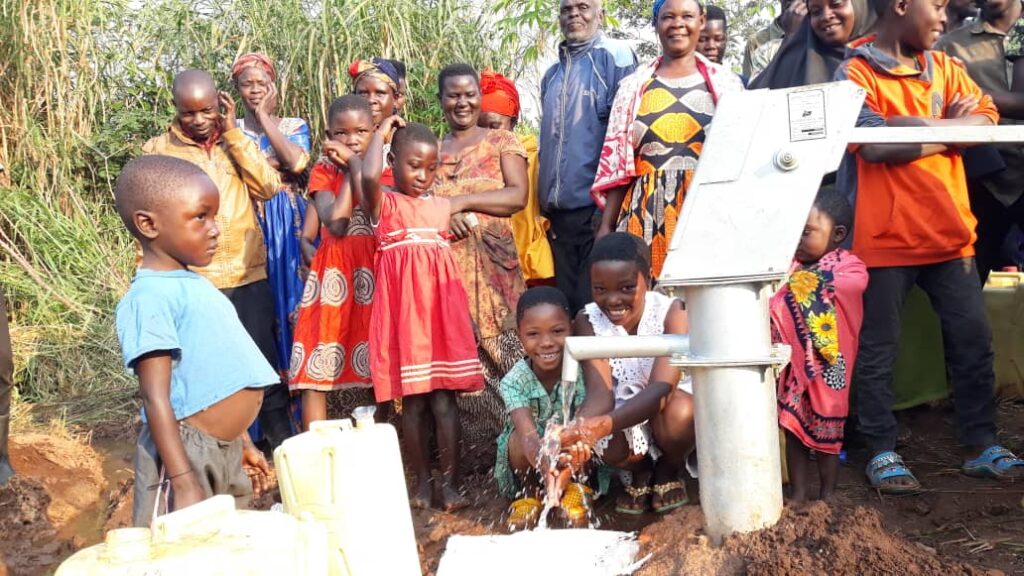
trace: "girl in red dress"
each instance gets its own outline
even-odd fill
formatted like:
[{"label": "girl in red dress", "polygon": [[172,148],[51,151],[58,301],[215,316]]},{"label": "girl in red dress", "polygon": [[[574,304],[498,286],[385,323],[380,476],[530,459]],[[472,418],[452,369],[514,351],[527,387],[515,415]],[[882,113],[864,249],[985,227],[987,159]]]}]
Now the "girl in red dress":
[{"label": "girl in red dress", "polygon": [[[450,214],[469,210],[486,213],[507,211],[500,198],[487,193],[441,198],[430,193],[438,163],[438,141],[427,127],[392,117],[383,122],[369,144],[363,175],[363,207],[373,224],[378,246],[376,269],[377,286],[370,325],[371,371],[377,402],[403,397],[402,422],[407,460],[419,480],[411,502],[414,507],[428,507],[433,500],[441,509],[452,510],[469,504],[458,492],[460,422],[454,393],[483,390],[484,381],[469,312],[468,300],[448,239]],[[443,481],[435,492],[431,483],[428,423],[433,416]],[[394,172],[395,192],[383,191],[379,183],[384,164],[383,139],[396,125],[389,159]]]},{"label": "girl in red dress", "polygon": [[328,112],[328,138],[323,144],[321,160],[312,169],[308,187],[321,223],[321,243],[312,260],[299,308],[290,366],[290,389],[302,391],[303,428],[307,430],[312,421],[326,419],[326,393],[348,387],[370,387],[369,327],[375,281],[373,272],[376,243],[368,218],[358,204],[361,185],[361,158],[374,131],[371,108],[365,100],[353,94],[334,100]]}]

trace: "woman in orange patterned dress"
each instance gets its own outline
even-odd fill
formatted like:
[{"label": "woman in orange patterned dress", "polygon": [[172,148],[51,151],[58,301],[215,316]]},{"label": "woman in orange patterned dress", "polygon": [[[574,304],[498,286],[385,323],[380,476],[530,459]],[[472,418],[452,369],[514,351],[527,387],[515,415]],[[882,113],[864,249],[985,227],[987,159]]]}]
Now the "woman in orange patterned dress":
[{"label": "woman in orange patterned dress", "polygon": [[[458,240],[452,244],[469,300],[471,316],[475,326],[487,387],[481,396],[460,398],[460,406],[464,412],[466,446],[480,452],[466,458],[474,462],[493,462],[494,442],[504,423],[504,411],[498,388],[500,380],[524,354],[515,329],[515,311],[519,297],[526,289],[521,271],[509,218],[489,216],[477,213],[462,213],[451,216],[451,232]],[[440,197],[470,194],[485,194],[493,196],[497,203],[507,204],[509,216],[525,207],[528,187],[526,153],[516,136],[511,132],[478,127],[481,95],[478,73],[466,64],[455,64],[444,69],[439,76],[440,103],[450,130],[442,140],[435,192]]]},{"label": "woman in orange patterned dress", "polygon": [[[703,20],[701,4],[696,0],[669,0],[656,4],[654,22],[664,54],[620,82],[612,109],[607,133],[592,193],[598,206],[605,210],[597,238],[616,230],[640,236],[651,249],[652,278],[659,277],[686,193],[701,153],[707,126],[711,123],[718,99],[725,93],[744,89],[739,77],[695,52]],[[689,34],[678,34],[684,28]]]}]

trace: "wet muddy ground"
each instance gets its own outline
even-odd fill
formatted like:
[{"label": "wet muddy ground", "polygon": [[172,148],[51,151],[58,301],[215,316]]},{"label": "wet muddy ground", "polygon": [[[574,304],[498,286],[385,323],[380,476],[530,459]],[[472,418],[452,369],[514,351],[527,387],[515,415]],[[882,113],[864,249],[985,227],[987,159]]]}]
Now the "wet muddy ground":
[{"label": "wet muddy ground", "polygon": [[[839,495],[831,505],[816,504],[799,511],[786,510],[781,522],[771,530],[731,538],[721,547],[711,546],[703,532],[700,508],[692,504],[665,516],[650,514],[631,518],[613,513],[612,499],[603,499],[595,504],[595,523],[603,528],[639,532],[642,555],[651,555],[639,575],[828,573],[833,574],[1024,574],[1024,483],[1009,484],[966,478],[958,472],[959,455],[953,441],[953,413],[946,405],[905,412],[900,416],[905,429],[899,449],[927,490],[918,496],[886,497],[869,490],[861,472],[864,455],[854,451],[842,471]],[[132,439],[123,435],[94,438],[89,442],[42,434],[12,436],[11,457],[19,476],[0,492],[0,575],[51,574],[59,562],[76,549],[101,541],[104,531],[130,524]],[[447,538],[453,534],[501,533],[506,502],[497,496],[488,475],[467,478],[465,488],[475,505],[453,514],[431,511],[414,511],[414,522],[425,575],[435,572]],[[1024,453],[1024,404],[1003,404],[1000,409],[1002,440],[1009,448]],[[698,485],[690,482],[691,502],[698,502]]]}]

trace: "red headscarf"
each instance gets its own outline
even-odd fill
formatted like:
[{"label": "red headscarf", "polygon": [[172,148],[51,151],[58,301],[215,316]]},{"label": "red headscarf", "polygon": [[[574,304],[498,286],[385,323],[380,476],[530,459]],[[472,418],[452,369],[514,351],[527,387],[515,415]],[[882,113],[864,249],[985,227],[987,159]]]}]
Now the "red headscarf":
[{"label": "red headscarf", "polygon": [[518,119],[520,112],[520,96],[514,83],[500,74],[488,68],[483,71],[480,76],[481,97],[481,112],[492,112],[505,116]]},{"label": "red headscarf", "polygon": [[237,59],[232,67],[231,74],[233,80],[236,80],[245,69],[251,67],[256,67],[265,71],[273,83],[277,80],[277,76],[275,68],[271,60],[264,54],[255,52],[242,55]]}]

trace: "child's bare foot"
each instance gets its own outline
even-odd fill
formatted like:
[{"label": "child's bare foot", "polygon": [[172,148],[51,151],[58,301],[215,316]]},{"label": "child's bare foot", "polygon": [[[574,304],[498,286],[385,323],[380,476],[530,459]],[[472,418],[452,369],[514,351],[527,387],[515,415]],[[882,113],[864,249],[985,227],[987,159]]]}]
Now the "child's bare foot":
[{"label": "child's bare foot", "polygon": [[415,509],[426,509],[430,507],[432,492],[431,483],[429,479],[421,479],[418,484],[415,492],[410,500],[411,507]]},{"label": "child's bare foot", "polygon": [[446,484],[442,486],[440,497],[440,505],[442,510],[446,512],[453,512],[465,508],[469,506],[469,501],[456,489],[450,484]]}]

